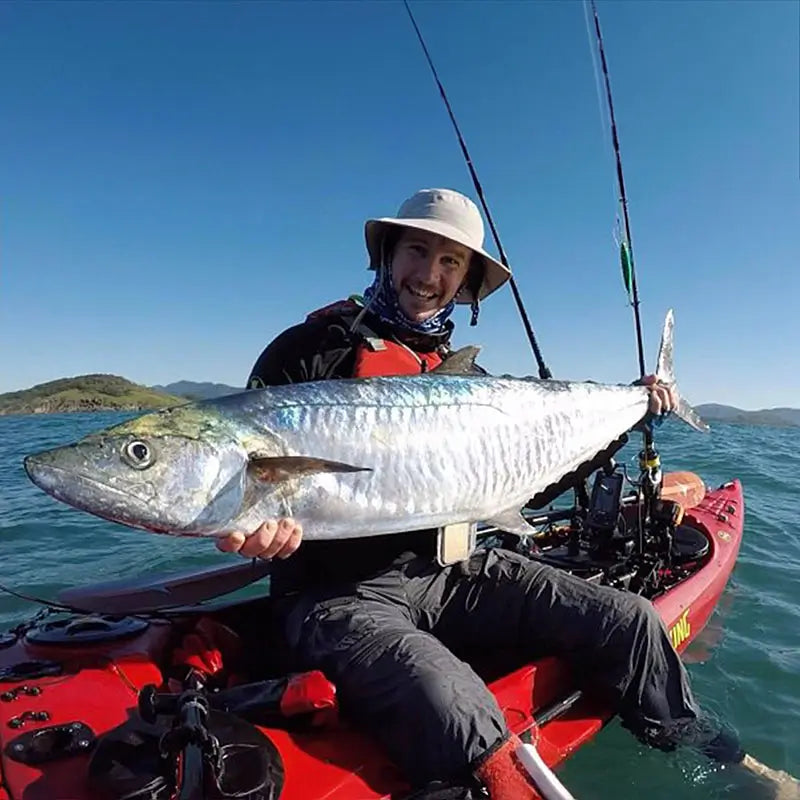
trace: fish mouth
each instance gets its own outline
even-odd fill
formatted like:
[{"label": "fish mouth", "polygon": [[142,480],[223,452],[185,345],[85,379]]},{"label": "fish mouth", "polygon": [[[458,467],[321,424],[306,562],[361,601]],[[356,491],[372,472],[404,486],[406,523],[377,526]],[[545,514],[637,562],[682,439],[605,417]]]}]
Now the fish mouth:
[{"label": "fish mouth", "polygon": [[71,494],[62,491],[62,487],[69,485],[78,486],[86,485],[128,499],[136,499],[133,495],[90,477],[84,474],[65,469],[46,462],[37,456],[29,456],[24,459],[23,466],[30,480],[39,488],[65,502],[72,503],[75,498]]},{"label": "fish mouth", "polygon": [[[24,458],[23,465],[30,480],[38,487],[56,499],[78,509],[110,521],[159,533],[175,533],[170,530],[140,522],[132,522],[129,514],[114,514],[112,501],[117,500],[126,504],[146,508],[141,499],[126,491],[97,480],[83,473],[78,473],[48,463],[39,456],[34,455]],[[94,504],[88,499],[100,493],[112,503]]]}]

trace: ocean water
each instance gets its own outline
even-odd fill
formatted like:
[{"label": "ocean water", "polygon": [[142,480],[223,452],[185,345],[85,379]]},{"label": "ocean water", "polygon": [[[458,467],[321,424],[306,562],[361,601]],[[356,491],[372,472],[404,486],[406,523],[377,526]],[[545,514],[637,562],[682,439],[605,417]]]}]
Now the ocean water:
[{"label": "ocean water", "polygon": [[[714,486],[738,476],[744,484],[746,508],[745,534],[738,565],[711,623],[686,654],[695,695],[705,707],[724,718],[738,731],[747,750],[773,767],[800,774],[800,531],[800,430],[716,425],[709,435],[696,434],[670,421],[657,432],[665,470],[693,470]],[[28,482],[21,465],[25,454],[70,441],[131,415],[111,413],[0,417],[0,582],[20,592],[53,599],[60,589],[85,583],[229,562],[210,542],[155,536],[108,523],[54,501]],[[615,722],[561,768],[559,775],[578,800],[607,800],[647,796],[649,800],[680,798],[766,798],[772,796],[764,786],[731,770],[712,769],[707,762],[687,752],[668,754],[650,751],[638,743]],[[0,628],[4,629],[34,613],[38,606],[0,592]],[[636,450],[631,444],[620,455],[633,466]]]}]

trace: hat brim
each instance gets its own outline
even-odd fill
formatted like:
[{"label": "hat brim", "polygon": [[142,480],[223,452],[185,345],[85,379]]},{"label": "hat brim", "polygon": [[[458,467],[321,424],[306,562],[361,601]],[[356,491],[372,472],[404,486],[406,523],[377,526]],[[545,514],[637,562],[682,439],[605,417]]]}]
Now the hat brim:
[{"label": "hat brim", "polygon": [[[387,227],[402,227],[422,230],[436,234],[462,245],[482,257],[485,266],[484,277],[478,296],[478,300],[483,300],[510,279],[511,271],[482,249],[478,248],[466,241],[462,231],[448,224],[437,220],[406,218],[401,219],[391,218],[368,219],[365,225],[366,244],[370,259],[369,269],[377,269],[381,262],[381,241]],[[469,304],[473,298],[461,296],[456,298],[456,303]]]}]

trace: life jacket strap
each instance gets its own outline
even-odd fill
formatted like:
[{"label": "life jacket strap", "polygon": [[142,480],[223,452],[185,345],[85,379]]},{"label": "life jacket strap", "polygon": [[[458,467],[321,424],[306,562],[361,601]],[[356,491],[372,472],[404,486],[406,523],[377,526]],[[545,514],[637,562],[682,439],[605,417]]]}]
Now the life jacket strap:
[{"label": "life jacket strap", "polygon": [[373,336],[368,336],[364,335],[363,338],[365,344],[372,352],[382,352],[388,348],[384,339]]}]

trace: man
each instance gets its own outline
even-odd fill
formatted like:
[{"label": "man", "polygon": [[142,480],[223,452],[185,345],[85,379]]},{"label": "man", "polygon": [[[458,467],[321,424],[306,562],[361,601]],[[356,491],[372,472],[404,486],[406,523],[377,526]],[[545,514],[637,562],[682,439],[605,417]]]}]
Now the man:
[{"label": "man", "polygon": [[[379,741],[416,787],[438,780],[467,781],[475,776],[496,800],[533,798],[533,786],[514,754],[519,741],[509,733],[495,699],[477,675],[450,651],[464,646],[517,647],[528,653],[560,654],[616,702],[623,722],[643,741],[667,749],[688,739],[723,761],[743,757],[735,742],[701,725],[686,673],[652,604],[643,598],[589,583],[502,548],[482,549],[443,567],[435,557],[436,535],[429,531],[333,542],[307,542],[300,550],[303,529],[291,519],[268,520],[250,535],[232,533],[217,546],[247,557],[277,558],[272,582],[278,596],[284,587],[300,588],[276,601],[277,614],[300,669],[320,669],[337,685],[342,709]],[[369,220],[366,224],[367,249],[376,274],[362,301],[345,300],[311,314],[305,322],[282,333],[262,352],[250,376],[250,388],[300,381],[422,373],[448,359],[454,304],[467,303],[472,307],[472,324],[477,321],[480,302],[506,282],[511,273],[483,249],[483,223],[477,207],[466,197],[449,189],[422,190],[403,203],[396,217]],[[658,415],[675,407],[674,393],[650,378],[651,410]]]}]

